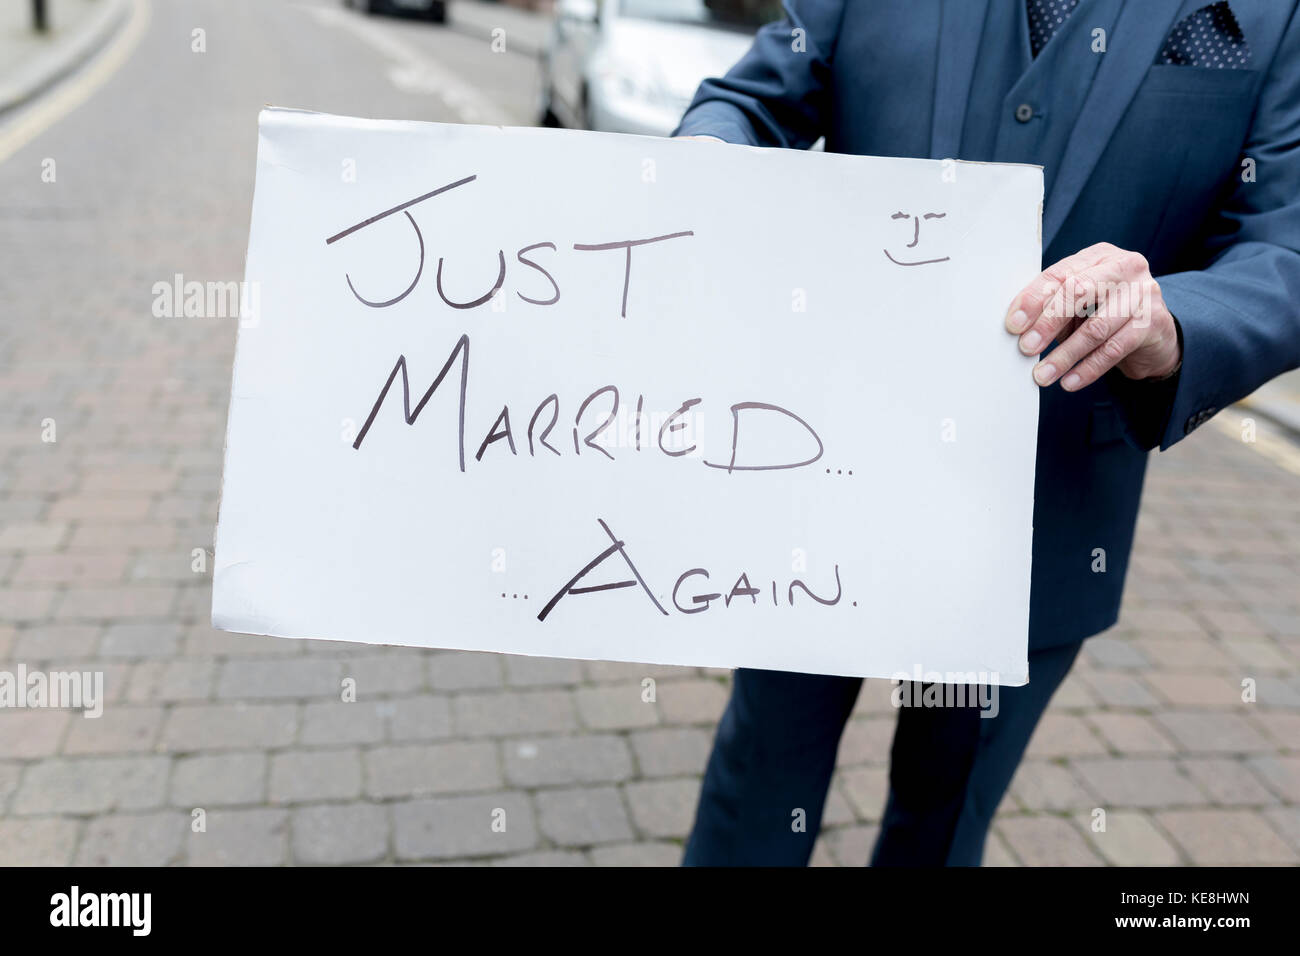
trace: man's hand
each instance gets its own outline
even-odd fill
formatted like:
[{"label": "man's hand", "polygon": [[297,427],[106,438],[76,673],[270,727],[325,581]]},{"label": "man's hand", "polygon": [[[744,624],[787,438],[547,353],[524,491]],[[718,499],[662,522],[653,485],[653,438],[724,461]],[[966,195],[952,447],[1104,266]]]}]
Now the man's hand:
[{"label": "man's hand", "polygon": [[1005,320],[1007,331],[1020,336],[1019,347],[1026,356],[1040,353],[1054,338],[1059,344],[1033,368],[1033,378],[1042,387],[1059,380],[1066,391],[1076,391],[1094,382],[1114,366],[1131,379],[1162,378],[1172,374],[1180,365],[1181,354],[1175,321],[1165,305],[1159,285],[1152,276],[1144,256],[1102,242],[1053,264],[1014,298]]}]

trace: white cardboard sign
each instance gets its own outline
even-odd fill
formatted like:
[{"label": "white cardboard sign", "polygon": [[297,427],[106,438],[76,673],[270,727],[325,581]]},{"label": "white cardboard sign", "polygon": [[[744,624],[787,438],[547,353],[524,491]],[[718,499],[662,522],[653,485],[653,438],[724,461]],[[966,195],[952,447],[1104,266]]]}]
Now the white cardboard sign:
[{"label": "white cardboard sign", "polygon": [[1040,168],[823,154],[584,132],[368,121],[271,108],[262,114],[244,300],[235,363],[214,574],[213,626],[250,633],[564,657],[882,677],[969,674],[1003,685],[1025,681],[1038,397],[1028,367],[1001,325],[1010,297],[1039,270]]}]

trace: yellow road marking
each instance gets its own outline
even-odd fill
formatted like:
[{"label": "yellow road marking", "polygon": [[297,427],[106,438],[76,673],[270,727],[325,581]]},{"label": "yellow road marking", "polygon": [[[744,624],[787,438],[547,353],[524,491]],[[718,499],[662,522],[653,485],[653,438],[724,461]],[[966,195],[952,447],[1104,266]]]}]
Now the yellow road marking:
[{"label": "yellow road marking", "polygon": [[127,59],[147,29],[151,11],[148,0],[132,0],[132,8],[128,22],[104,50],[94,56],[89,65],[56,84],[50,93],[40,97],[29,107],[20,107],[17,119],[9,126],[0,127],[0,164],[86,101],[106,82]]},{"label": "yellow road marking", "polygon": [[[1211,423],[1222,433],[1232,437],[1246,447],[1251,448],[1291,473],[1300,476],[1300,449],[1283,433],[1261,416],[1250,413],[1250,408],[1238,404],[1211,419]],[[1254,419],[1254,441],[1243,441],[1243,421],[1247,418]],[[1246,414],[1228,416],[1229,411]]]}]

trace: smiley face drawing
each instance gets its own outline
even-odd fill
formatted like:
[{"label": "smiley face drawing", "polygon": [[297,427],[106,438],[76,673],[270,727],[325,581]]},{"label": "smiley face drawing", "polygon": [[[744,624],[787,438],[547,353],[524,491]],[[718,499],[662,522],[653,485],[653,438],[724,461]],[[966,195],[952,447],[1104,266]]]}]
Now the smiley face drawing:
[{"label": "smiley face drawing", "polygon": [[[893,214],[890,218],[894,220],[912,220],[913,224],[912,235],[912,241],[904,247],[909,250],[916,248],[919,244],[922,219],[926,220],[941,219],[945,217],[947,213],[928,212],[922,215],[913,215],[900,211]],[[911,258],[918,253],[901,254],[897,257],[886,248],[883,252],[891,262],[901,266],[916,266],[944,262],[949,260],[949,256],[919,259]]]}]

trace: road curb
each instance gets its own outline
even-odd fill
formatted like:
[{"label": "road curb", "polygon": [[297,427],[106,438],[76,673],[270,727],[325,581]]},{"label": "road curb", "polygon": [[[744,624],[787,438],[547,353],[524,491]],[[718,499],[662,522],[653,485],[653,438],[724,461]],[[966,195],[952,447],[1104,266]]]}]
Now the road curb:
[{"label": "road curb", "polygon": [[80,28],[77,33],[65,42],[59,44],[21,69],[15,77],[0,80],[0,116],[32,100],[84,63],[101,50],[127,19],[131,8],[130,0],[105,0],[102,8]]},{"label": "road curb", "polygon": [[1300,446],[1300,419],[1297,415],[1294,407],[1273,401],[1256,393],[1244,398],[1237,403],[1240,407],[1251,413],[1261,417],[1283,432],[1292,443]]}]

